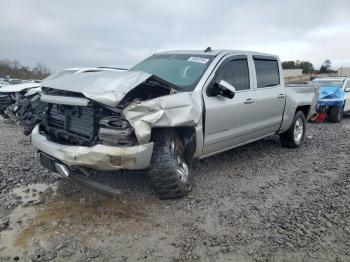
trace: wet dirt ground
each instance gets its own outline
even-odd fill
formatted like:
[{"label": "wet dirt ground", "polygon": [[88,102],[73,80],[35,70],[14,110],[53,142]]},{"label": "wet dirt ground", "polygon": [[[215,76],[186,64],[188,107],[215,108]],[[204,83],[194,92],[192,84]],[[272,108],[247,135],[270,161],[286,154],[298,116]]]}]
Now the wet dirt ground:
[{"label": "wet dirt ground", "polygon": [[346,117],[341,124],[309,124],[304,145],[297,149],[287,149],[280,147],[278,138],[274,137],[203,160],[193,170],[195,186],[190,195],[184,199],[169,201],[161,201],[157,199],[145,174],[94,174],[95,179],[121,190],[120,196],[112,199],[66,181],[40,167],[35,157],[35,152],[30,145],[29,138],[24,137],[16,126],[0,121],[0,261],[197,261],[350,261],[350,118]]}]

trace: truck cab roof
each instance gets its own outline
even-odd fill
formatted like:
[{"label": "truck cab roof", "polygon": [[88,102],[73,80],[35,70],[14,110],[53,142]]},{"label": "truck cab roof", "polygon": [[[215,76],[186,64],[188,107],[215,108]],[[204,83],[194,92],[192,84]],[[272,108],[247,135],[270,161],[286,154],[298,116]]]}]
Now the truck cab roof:
[{"label": "truck cab roof", "polygon": [[209,51],[203,50],[183,50],[165,51],[155,53],[157,54],[181,54],[196,55],[215,56],[221,55],[223,56],[229,54],[236,54],[234,53],[241,54],[253,55],[272,56],[278,58],[278,56],[271,54],[259,52],[242,50],[238,50],[220,49],[210,49]]}]

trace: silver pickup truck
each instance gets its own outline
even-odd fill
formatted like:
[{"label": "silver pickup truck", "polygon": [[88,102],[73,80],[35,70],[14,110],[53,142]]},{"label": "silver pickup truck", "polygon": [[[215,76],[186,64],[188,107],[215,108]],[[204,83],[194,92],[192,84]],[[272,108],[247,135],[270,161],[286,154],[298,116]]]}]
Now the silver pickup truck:
[{"label": "silver pickup truck", "polygon": [[162,199],[181,197],[187,194],[192,188],[191,164],[192,160],[204,158],[279,133],[282,146],[293,147],[300,146],[305,135],[306,120],[313,113],[318,95],[315,85],[301,85],[285,86],[280,61],[276,55],[243,51],[213,50],[209,48],[204,51],[177,51],[157,53],[124,72],[94,72],[86,74],[73,74],[50,81],[46,81],[42,89],[41,100],[48,104],[43,122],[35,127],[31,135],[32,144],[38,149],[41,163],[47,168],[68,178],[79,176],[81,182],[93,170],[107,171],[124,170],[147,170],[158,196]]}]

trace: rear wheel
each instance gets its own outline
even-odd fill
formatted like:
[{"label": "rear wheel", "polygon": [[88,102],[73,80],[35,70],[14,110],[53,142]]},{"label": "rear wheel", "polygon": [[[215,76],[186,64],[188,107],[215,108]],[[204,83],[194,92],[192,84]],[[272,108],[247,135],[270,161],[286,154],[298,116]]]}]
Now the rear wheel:
[{"label": "rear wheel", "polygon": [[295,115],[292,124],[288,130],[284,133],[280,134],[280,138],[281,144],[284,147],[295,148],[300,146],[301,145],[305,135],[305,125],[306,123],[304,113],[300,111],[298,111]]},{"label": "rear wheel", "polygon": [[343,117],[343,110],[341,108],[335,107],[331,107],[330,111],[329,112],[329,117],[331,122],[334,123],[340,123],[342,121]]},{"label": "rear wheel", "polygon": [[153,136],[154,146],[152,158],[152,165],[149,171],[149,176],[151,179],[156,193],[160,199],[169,199],[182,197],[188,194],[192,187],[192,179],[190,167],[185,158],[185,148],[182,139],[175,130],[163,130],[156,132]]}]

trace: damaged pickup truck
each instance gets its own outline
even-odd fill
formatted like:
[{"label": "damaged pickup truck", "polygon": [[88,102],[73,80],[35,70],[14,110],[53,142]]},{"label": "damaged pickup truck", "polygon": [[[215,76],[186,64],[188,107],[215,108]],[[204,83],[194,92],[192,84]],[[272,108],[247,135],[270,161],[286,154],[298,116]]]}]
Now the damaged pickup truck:
[{"label": "damaged pickup truck", "polygon": [[89,171],[147,170],[157,194],[162,199],[174,198],[186,195],[192,188],[191,162],[196,159],[200,159],[279,133],[282,146],[294,148],[300,146],[305,135],[306,120],[314,111],[318,95],[314,84],[285,86],[280,60],[277,56],[254,52],[213,50],[209,48],[204,51],[177,51],[156,53],[125,72],[97,72],[85,75],[77,74],[45,82],[41,98],[48,106],[44,113],[44,121],[33,129],[31,140],[39,153],[41,163],[47,168],[68,178],[77,176],[88,179]]}]

